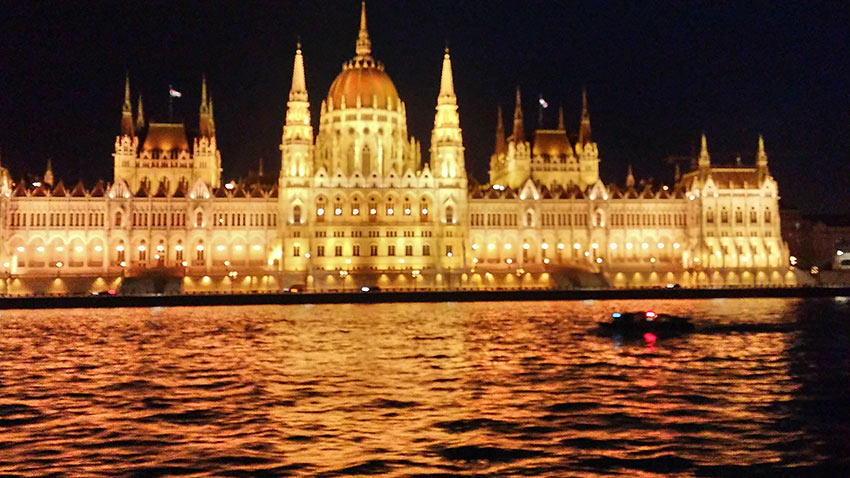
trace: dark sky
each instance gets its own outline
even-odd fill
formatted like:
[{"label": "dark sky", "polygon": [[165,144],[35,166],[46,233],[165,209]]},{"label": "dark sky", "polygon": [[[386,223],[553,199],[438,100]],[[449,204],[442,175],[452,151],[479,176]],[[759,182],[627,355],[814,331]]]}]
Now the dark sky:
[{"label": "dark sky", "polygon": [[[663,158],[693,154],[701,132],[706,131],[713,160],[730,163],[739,154],[752,163],[758,133],[764,134],[772,169],[784,199],[806,211],[847,212],[850,208],[850,6],[845,2],[657,2],[455,1],[371,1],[366,4],[374,57],[384,63],[407,107],[410,133],[422,141],[425,158],[433,120],[443,45],[450,42],[469,171],[483,181],[492,147],[496,104],[511,112],[515,85],[522,85],[527,130],[536,126],[535,99],[542,93],[552,106],[543,121],[552,128],[558,104],[564,103],[570,133],[577,131],[582,85],[588,88],[594,139],[599,143],[603,179],[622,183],[629,162],[639,177],[670,178],[672,171]],[[359,1],[299,1],[281,2],[0,2],[0,150],[14,177],[42,172],[47,158],[53,158],[57,175],[67,180],[111,178],[111,154],[119,123],[124,71],[130,71],[134,97],[142,92],[148,117],[166,118],[168,84],[185,93],[175,110],[196,129],[201,73],[206,73],[213,98],[225,177],[242,176],[264,156],[268,168],[279,168],[279,142],[296,38],[302,39],[314,124],[318,124],[318,106],[344,61],[353,56],[358,23]]]}]

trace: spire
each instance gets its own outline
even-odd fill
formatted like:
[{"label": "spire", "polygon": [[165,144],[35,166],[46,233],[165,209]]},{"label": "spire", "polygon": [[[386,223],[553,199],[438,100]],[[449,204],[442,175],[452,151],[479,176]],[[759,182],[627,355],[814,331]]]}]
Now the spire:
[{"label": "spire", "polygon": [[53,186],[54,182],[54,175],[52,169],[52,158],[47,160],[46,170],[43,177],[43,183]]},{"label": "spire", "polygon": [[587,95],[586,89],[582,89],[582,107],[581,120],[578,143],[583,146],[591,141],[591,130],[590,117],[588,108]]},{"label": "spire", "polygon": [[513,133],[512,135],[515,141],[524,141],[523,121],[523,117],[521,107],[521,94],[519,86],[517,86],[516,93],[515,107],[513,125]]},{"label": "spire", "polygon": [[366,10],[365,1],[361,1],[361,6],[360,27],[356,44],[356,53],[357,57],[365,58],[371,56],[371,42],[368,35],[366,17]]},{"label": "spire", "polygon": [[630,188],[634,187],[635,183],[635,180],[631,164],[628,165],[628,170],[626,180],[626,188]]},{"label": "spire", "polygon": [[502,108],[500,104],[497,109],[497,121],[494,154],[500,154],[504,152],[505,144],[505,138],[503,122],[503,117]]},{"label": "spire", "polygon": [[565,130],[565,126],[564,115],[563,105],[559,105],[558,116],[558,124],[557,129],[563,131]]},{"label": "spire", "polygon": [[132,107],[131,102],[129,73],[125,77],[125,85],[124,100],[122,110],[122,121],[121,125],[122,135],[134,137],[134,129]]},{"label": "spire", "polygon": [[143,108],[142,95],[140,94],[138,98],[137,108],[136,129],[139,130],[143,129],[145,125],[144,112]]},{"label": "spire", "polygon": [[258,175],[259,177],[263,177],[264,175],[264,164],[263,157],[260,157],[259,159],[258,170]]},{"label": "spire", "polygon": [[764,142],[763,137],[759,135],[758,145],[758,149],[756,161],[757,171],[758,169],[759,178],[762,179],[767,175],[768,162],[768,158],[764,146]]},{"label": "spire", "polygon": [[702,170],[707,170],[710,166],[710,157],[707,146],[707,139],[705,134],[703,133],[701,137],[701,147],[698,159],[698,168]]},{"label": "spire", "polygon": [[442,66],[441,82],[439,95],[440,101],[451,99],[453,103],[456,102],[456,98],[454,89],[452,67],[450,55],[448,46],[446,47]]},{"label": "spire", "polygon": [[308,96],[307,95],[304,65],[300,41],[297,44],[293,68],[292,81],[289,97],[289,101],[307,101]]},{"label": "spire", "polygon": [[207,89],[205,74],[202,77],[201,101],[200,108],[200,114],[209,114],[209,109]]}]

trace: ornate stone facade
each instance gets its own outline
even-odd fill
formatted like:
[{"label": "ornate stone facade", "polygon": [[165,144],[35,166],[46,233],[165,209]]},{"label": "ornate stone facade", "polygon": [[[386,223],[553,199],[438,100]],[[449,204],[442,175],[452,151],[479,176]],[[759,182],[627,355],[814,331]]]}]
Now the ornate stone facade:
[{"label": "ornate stone facade", "polygon": [[[82,280],[93,290],[116,286],[122,277],[152,270],[182,278],[184,290],[278,290],[294,284],[320,289],[353,289],[365,285],[388,288],[612,286],[766,284],[793,283],[787,248],[780,235],[777,184],[770,175],[761,138],[755,167],[712,168],[704,136],[696,168],[670,185],[635,187],[631,172],[624,189],[599,180],[599,149],[592,139],[586,94],[575,144],[567,136],[562,111],[557,129],[525,133],[518,88],[511,135],[506,138],[500,112],[488,185],[467,180],[450,53],[445,51],[428,161],[423,163],[420,143],[407,132],[407,110],[383,66],[373,59],[363,6],[354,58],[345,64],[321,105],[318,133],[314,135],[301,47],[297,47],[281,140],[281,169],[277,185],[221,181],[221,156],[217,147],[213,106],[203,82],[197,137],[190,144],[183,123],[145,123],[140,96],[135,117],[127,81],[120,134],[115,141],[113,183],[69,187],[47,175],[41,183],[13,182],[4,168],[0,177],[1,258],[7,292],[70,291],[67,281]],[[42,289],[31,285],[40,279],[48,281]]]}]

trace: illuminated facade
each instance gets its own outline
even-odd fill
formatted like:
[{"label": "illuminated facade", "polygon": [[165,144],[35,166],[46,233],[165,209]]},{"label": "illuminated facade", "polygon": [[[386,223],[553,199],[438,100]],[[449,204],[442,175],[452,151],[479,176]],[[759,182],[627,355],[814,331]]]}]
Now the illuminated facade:
[{"label": "illuminated facade", "polygon": [[669,186],[636,188],[631,171],[624,190],[599,180],[599,151],[592,139],[586,94],[576,143],[569,141],[561,111],[557,129],[539,129],[526,137],[517,89],[512,132],[506,139],[500,112],[487,186],[468,181],[450,55],[445,51],[428,161],[423,163],[420,143],[407,132],[407,110],[383,66],[373,59],[363,6],[354,57],[344,65],[321,104],[318,133],[314,135],[301,47],[297,48],[280,145],[281,167],[277,185],[223,183],[211,100],[203,83],[197,137],[190,142],[183,124],[145,122],[140,97],[134,117],[128,80],[119,135],[115,142],[113,182],[88,189],[81,184],[69,188],[47,174],[39,184],[13,183],[5,169],[0,172],[0,214],[3,237],[1,254],[8,292],[30,292],[21,279],[44,277],[90,278],[108,286],[124,276],[155,269],[183,278],[185,290],[276,290],[299,283],[315,289],[352,289],[366,284],[389,288],[610,286],[762,284],[791,283],[787,248],[780,235],[777,184],[770,175],[761,138],[755,167],[712,168],[704,136],[697,167]]}]

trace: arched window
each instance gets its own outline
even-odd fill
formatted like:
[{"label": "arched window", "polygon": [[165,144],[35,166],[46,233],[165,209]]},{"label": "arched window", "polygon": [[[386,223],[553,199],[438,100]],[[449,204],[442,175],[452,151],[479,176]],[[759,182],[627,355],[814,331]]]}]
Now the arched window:
[{"label": "arched window", "polygon": [[445,211],[446,223],[450,224],[454,223],[453,208],[452,206],[447,206]]},{"label": "arched window", "polygon": [[115,227],[121,227],[122,225],[123,215],[121,211],[117,211],[115,215]]},{"label": "arched window", "polygon": [[203,212],[199,211],[198,210],[196,217],[196,227],[203,227]]},{"label": "arched window", "polygon": [[735,220],[736,224],[743,224],[743,213],[741,209],[737,207],[735,214]]},{"label": "arched window", "polygon": [[715,215],[713,209],[709,208],[706,213],[706,222],[711,224],[715,222]]},{"label": "arched window", "polygon": [[301,222],[301,216],[302,212],[301,207],[300,205],[296,205],[293,207],[292,222],[296,224],[300,224]]},{"label": "arched window", "polygon": [[724,207],[721,211],[721,223],[724,224],[728,224],[729,222],[729,214],[728,212]]},{"label": "arched window", "polygon": [[365,166],[365,165],[369,165],[371,160],[371,153],[370,149],[368,145],[367,145],[363,147],[362,154],[362,159],[361,164]]},{"label": "arched window", "polygon": [[764,223],[769,224],[770,224],[772,219],[771,214],[771,210],[767,208],[766,208],[764,212]]}]

